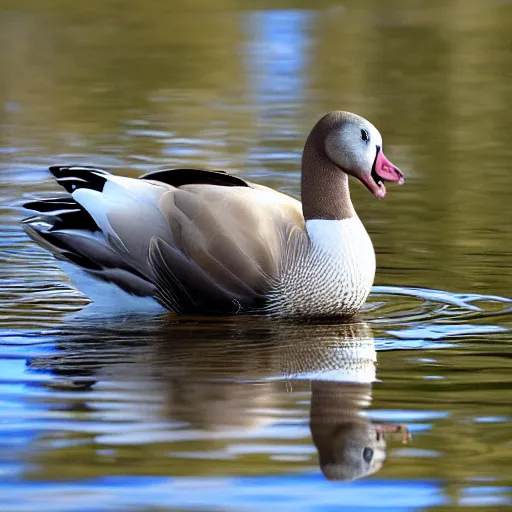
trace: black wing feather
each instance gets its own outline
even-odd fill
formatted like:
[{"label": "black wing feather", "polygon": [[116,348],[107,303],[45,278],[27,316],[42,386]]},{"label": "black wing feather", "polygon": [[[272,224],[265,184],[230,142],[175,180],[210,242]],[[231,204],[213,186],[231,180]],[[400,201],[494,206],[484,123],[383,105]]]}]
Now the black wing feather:
[{"label": "black wing feather", "polygon": [[179,187],[184,185],[197,184],[205,184],[223,186],[235,186],[250,187],[250,185],[243,179],[219,170],[209,170],[190,168],[177,168],[157,171],[142,175],[139,179],[159,181],[175,187]]},{"label": "black wing feather", "polygon": [[49,169],[59,183],[69,194],[80,188],[87,188],[102,192],[107,179],[104,177],[110,175],[107,171],[93,167],[81,166],[51,166]]}]

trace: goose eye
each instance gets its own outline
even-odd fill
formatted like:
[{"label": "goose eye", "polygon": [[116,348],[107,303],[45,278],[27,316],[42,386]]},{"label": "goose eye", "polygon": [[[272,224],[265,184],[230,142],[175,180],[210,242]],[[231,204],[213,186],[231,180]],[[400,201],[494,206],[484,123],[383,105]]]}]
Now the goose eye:
[{"label": "goose eye", "polygon": [[370,462],[372,460],[374,452],[373,449],[369,448],[370,447],[365,447],[363,451],[363,458],[366,462]]},{"label": "goose eye", "polygon": [[361,129],[361,137],[364,142],[368,142],[369,140],[369,134],[367,130],[365,129]]}]

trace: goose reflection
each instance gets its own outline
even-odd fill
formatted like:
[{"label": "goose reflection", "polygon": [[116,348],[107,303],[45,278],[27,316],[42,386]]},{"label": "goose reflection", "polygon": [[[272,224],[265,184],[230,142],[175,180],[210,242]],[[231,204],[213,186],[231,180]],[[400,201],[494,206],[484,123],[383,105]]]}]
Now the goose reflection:
[{"label": "goose reflection", "polygon": [[386,437],[397,433],[405,442],[410,438],[406,426],[374,423],[363,412],[372,404],[372,384],[376,379],[376,370],[375,365],[377,358],[372,332],[368,324],[362,322],[347,325],[315,327],[313,340],[306,340],[294,349],[287,357],[288,368],[299,370],[292,374],[294,379],[309,378],[311,383],[310,427],[312,438],[318,452],[320,467],[323,473],[328,479],[349,481],[371,475],[380,469],[386,457]]},{"label": "goose reflection", "polygon": [[354,480],[373,474],[381,468],[386,456],[386,434],[403,434],[403,439],[407,440],[408,434],[406,428],[400,425],[385,425],[374,423],[364,416],[363,411],[371,402],[371,384],[317,381],[312,383],[311,419],[310,424],[313,441],[318,451],[321,470],[329,480]]},{"label": "goose reflection", "polygon": [[[282,419],[282,414],[290,411],[290,394],[310,391],[309,426],[323,475],[331,480],[354,480],[374,473],[380,469],[385,458],[386,438],[398,433],[407,438],[407,429],[398,425],[382,425],[371,421],[364,412],[371,404],[373,383],[376,377],[376,352],[371,328],[363,322],[342,325],[309,323],[297,325],[250,319],[242,323],[231,321],[200,322],[183,320],[171,325],[131,325],[94,328],[89,327],[60,343],[60,355],[32,360],[32,366],[49,369],[79,390],[101,388],[107,382],[116,388],[123,400],[122,417],[136,426],[145,442],[176,442],[183,431],[176,431],[170,425],[186,425],[186,440],[210,441],[263,438],[255,433]],[[130,439],[124,439],[121,431],[115,438],[116,445],[133,442],[134,429],[130,428]],[[94,398],[88,397],[87,407],[95,411]],[[167,431],[155,431],[154,425],[168,425]]]}]

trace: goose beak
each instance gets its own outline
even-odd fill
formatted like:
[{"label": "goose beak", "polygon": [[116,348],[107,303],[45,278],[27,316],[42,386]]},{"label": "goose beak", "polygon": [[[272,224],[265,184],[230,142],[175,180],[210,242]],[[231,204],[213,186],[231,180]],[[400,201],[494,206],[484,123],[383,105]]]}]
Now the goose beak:
[{"label": "goose beak", "polygon": [[379,424],[375,424],[375,428],[377,436],[377,440],[386,437],[386,434],[391,435],[393,439],[397,434],[399,438],[400,437],[403,444],[406,444],[411,441],[412,437],[408,429],[405,425]]},{"label": "goose beak", "polygon": [[372,174],[374,173],[383,180],[394,182],[398,182],[401,186],[404,182],[404,178],[403,173],[386,158],[382,150],[378,148],[376,157],[373,169]]},{"label": "goose beak", "polygon": [[386,195],[386,188],[383,181],[396,182],[401,185],[404,183],[404,177],[399,168],[394,165],[388,160],[379,146],[377,146],[377,152],[370,176],[364,176],[361,180],[366,187],[372,192],[374,196],[380,199],[384,199]]}]

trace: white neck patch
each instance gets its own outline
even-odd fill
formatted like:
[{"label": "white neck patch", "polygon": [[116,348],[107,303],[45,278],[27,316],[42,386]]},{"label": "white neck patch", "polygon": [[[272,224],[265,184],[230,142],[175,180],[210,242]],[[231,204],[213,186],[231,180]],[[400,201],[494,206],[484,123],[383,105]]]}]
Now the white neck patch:
[{"label": "white neck patch", "polygon": [[315,249],[331,254],[335,254],[343,251],[346,246],[353,238],[353,232],[365,231],[358,216],[340,220],[316,219],[311,219],[306,221],[306,230]]},{"label": "white neck patch", "polygon": [[358,216],[349,218],[340,220],[312,219],[306,221],[306,229],[311,240],[314,252],[323,254],[329,261],[328,265],[338,267],[343,274],[347,275],[351,274],[353,280],[360,279],[367,285],[372,286],[375,272],[375,254],[371,240]]}]

